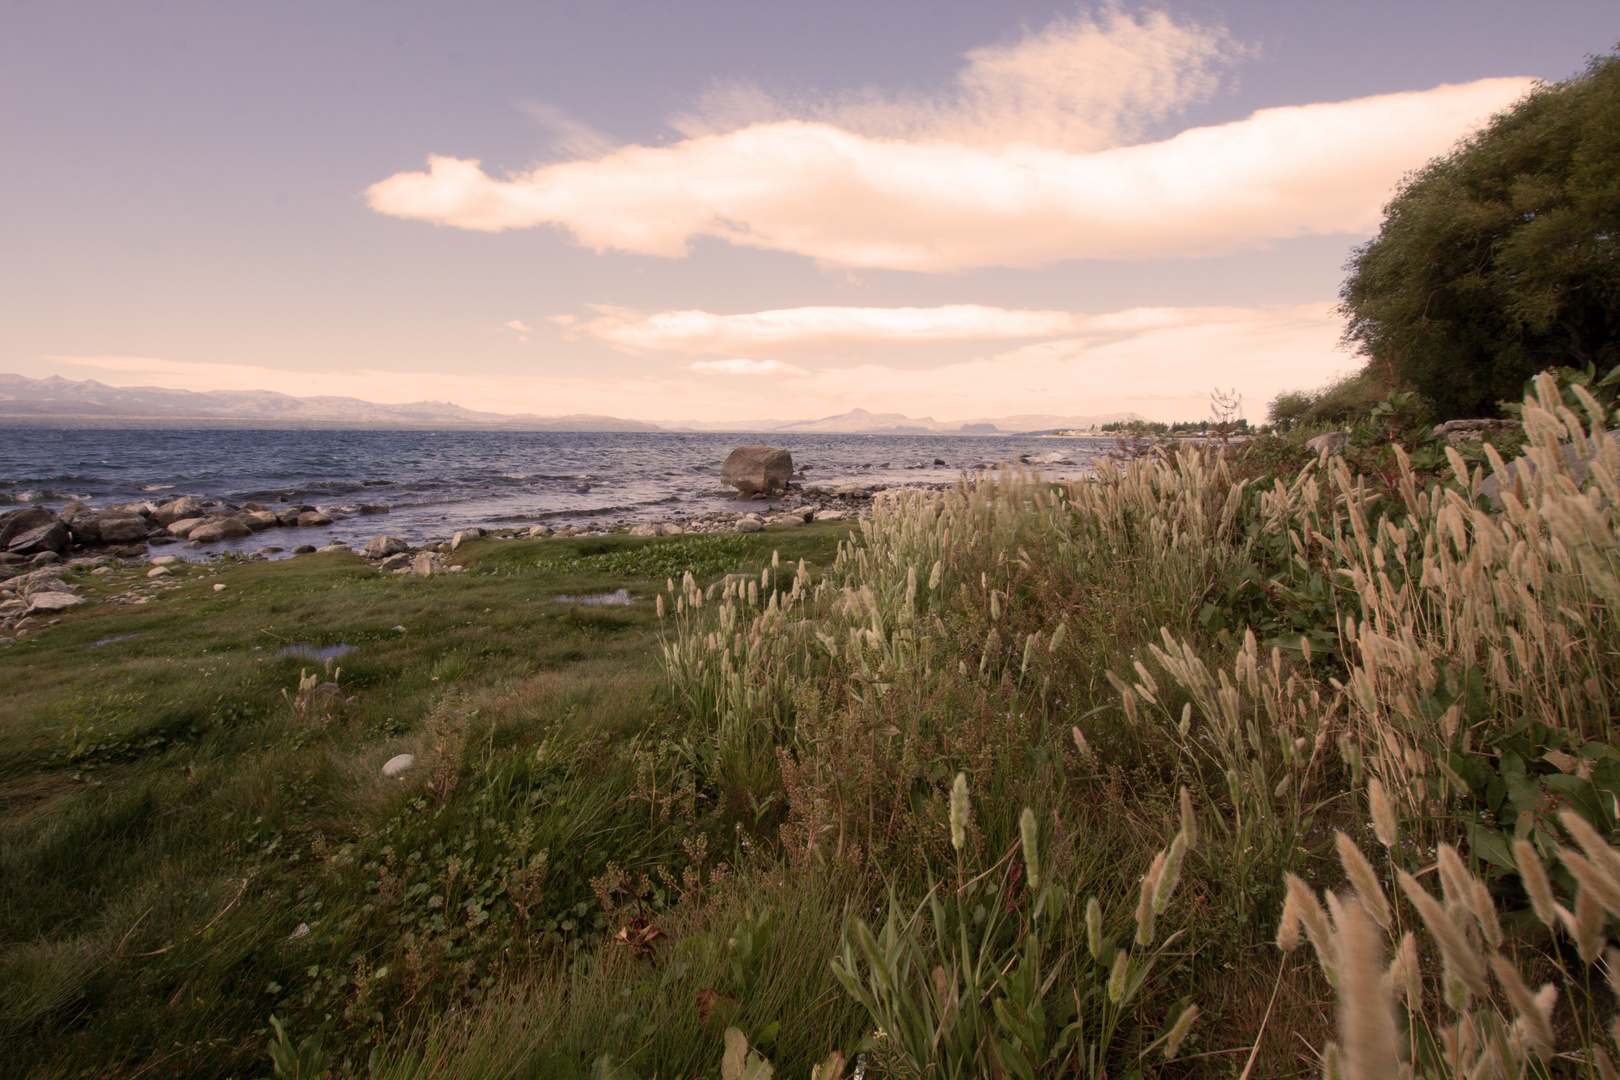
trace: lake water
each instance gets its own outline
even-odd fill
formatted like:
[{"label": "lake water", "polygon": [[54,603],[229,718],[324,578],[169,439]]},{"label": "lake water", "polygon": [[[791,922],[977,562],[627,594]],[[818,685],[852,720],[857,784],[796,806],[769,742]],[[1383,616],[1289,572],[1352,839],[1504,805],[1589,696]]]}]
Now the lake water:
[{"label": "lake water", "polygon": [[143,499],[158,503],[182,494],[269,505],[304,502],[334,511],[366,504],[390,507],[388,515],[356,516],[319,530],[278,530],[248,539],[247,547],[340,539],[354,543],[381,532],[402,534],[414,543],[444,538],[463,527],[608,526],[683,518],[739,507],[718,480],[722,461],[735,446],[762,442],[790,450],[806,485],[944,483],[968,471],[1026,457],[1047,462],[1052,475],[1080,476],[1113,441],[1029,436],[485,432],[449,431],[28,429],[0,431],[0,504],[59,503],[76,497],[96,506]]}]

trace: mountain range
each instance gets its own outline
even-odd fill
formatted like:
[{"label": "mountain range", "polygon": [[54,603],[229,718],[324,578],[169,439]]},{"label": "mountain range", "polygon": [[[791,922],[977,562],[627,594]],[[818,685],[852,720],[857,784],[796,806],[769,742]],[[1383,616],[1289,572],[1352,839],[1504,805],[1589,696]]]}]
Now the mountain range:
[{"label": "mountain range", "polygon": [[355,398],[326,396],[300,398],[268,390],[198,392],[156,387],[115,387],[93,380],[76,381],[54,376],[38,379],[0,372],[0,423],[31,425],[112,426],[170,426],[432,428],[547,431],[675,431],[929,434],[933,433],[991,434],[1092,428],[1106,422],[1143,419],[1133,412],[1087,416],[1032,414],[961,421],[943,421],[860,409],[814,420],[682,421],[659,424],[593,414],[549,416],[479,412],[447,402],[422,401],[405,404],[379,404]]}]

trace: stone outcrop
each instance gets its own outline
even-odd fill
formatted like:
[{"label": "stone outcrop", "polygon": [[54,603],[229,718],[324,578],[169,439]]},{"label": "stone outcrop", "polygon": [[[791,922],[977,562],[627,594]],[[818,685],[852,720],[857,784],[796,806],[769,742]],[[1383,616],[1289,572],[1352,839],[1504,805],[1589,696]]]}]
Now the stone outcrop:
[{"label": "stone outcrop", "polygon": [[741,497],[785,491],[794,471],[790,452],[784,449],[766,446],[743,446],[733,450],[724,462],[721,472],[721,482],[737,489]]},{"label": "stone outcrop", "polygon": [[1320,454],[1324,452],[1329,453],[1339,453],[1348,445],[1352,437],[1350,432],[1344,431],[1335,431],[1326,433],[1307,441],[1305,445],[1311,451]]},{"label": "stone outcrop", "polygon": [[396,535],[377,535],[367,541],[362,550],[362,554],[369,559],[383,559],[396,554],[405,552],[410,546],[406,539]]}]

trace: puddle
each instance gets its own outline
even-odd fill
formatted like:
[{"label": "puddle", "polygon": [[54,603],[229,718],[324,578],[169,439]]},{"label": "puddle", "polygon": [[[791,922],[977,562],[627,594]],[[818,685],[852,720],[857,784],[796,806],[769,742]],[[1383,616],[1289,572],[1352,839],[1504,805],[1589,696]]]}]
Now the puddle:
[{"label": "puddle", "polygon": [[589,596],[572,597],[568,596],[555,596],[555,601],[561,603],[573,603],[593,605],[627,606],[634,603],[634,599],[624,587],[611,592]]},{"label": "puddle", "polygon": [[278,649],[277,656],[292,657],[322,662],[341,658],[354,650],[355,646],[343,643],[328,646],[318,646],[307,644],[295,644]]},{"label": "puddle", "polygon": [[136,632],[120,634],[100,639],[90,644],[88,648],[95,648],[120,641],[131,639],[140,635]]}]

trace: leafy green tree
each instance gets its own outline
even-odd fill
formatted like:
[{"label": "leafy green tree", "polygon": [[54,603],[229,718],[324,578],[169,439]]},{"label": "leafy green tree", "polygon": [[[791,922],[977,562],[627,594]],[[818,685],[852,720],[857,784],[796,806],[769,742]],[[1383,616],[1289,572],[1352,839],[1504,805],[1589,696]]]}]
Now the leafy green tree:
[{"label": "leafy green tree", "polygon": [[1442,418],[1495,414],[1501,401],[1518,401],[1525,380],[1547,367],[1593,365],[1602,371],[1620,361],[1620,54],[1595,57],[1583,73],[1563,82],[1538,87],[1449,154],[1409,176],[1388,206],[1379,236],[1355,250],[1339,308],[1350,319],[1345,337],[1390,377],[1421,392]]}]

